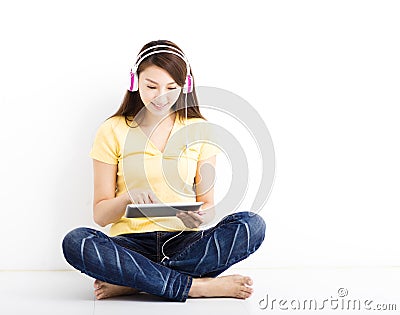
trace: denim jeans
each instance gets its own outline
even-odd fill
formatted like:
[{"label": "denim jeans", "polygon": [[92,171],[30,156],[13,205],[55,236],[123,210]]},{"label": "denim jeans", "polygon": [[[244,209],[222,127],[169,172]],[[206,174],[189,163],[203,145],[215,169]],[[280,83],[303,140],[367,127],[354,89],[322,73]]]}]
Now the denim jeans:
[{"label": "denim jeans", "polygon": [[[201,277],[215,277],[220,274],[234,264],[246,258],[258,249],[264,239],[265,233],[265,222],[259,215],[251,212],[238,212],[225,217],[216,225],[204,231],[185,231],[173,238],[180,232],[167,232],[161,231],[126,234],[110,237],[99,231],[83,227],[72,230],[65,237],[62,244],[64,256],[69,264],[89,276],[108,283],[135,288],[141,291],[175,301],[186,301],[193,279]],[[163,244],[168,240],[163,249],[167,257],[163,257],[161,249]]]}]

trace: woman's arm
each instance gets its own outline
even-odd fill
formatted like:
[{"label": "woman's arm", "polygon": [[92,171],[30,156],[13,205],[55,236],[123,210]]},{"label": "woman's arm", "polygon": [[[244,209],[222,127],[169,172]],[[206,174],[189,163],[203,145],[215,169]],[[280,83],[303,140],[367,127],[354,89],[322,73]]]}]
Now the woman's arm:
[{"label": "woman's arm", "polygon": [[196,191],[196,201],[201,201],[205,203],[201,206],[201,211],[205,224],[210,222],[215,218],[214,197],[215,169],[216,165],[216,157],[215,155],[207,159],[198,162],[197,170],[195,179]]},{"label": "woman's arm", "polygon": [[117,197],[115,196],[116,188],[117,165],[109,164],[93,159],[94,181],[93,217],[95,222],[102,227],[117,221],[124,215],[126,209],[126,205],[132,203],[155,203],[160,202],[159,200],[151,190],[132,189],[128,192],[126,192]]},{"label": "woman's arm", "polygon": [[187,227],[193,228],[197,228],[200,224],[206,224],[212,221],[215,217],[214,198],[215,167],[216,163],[216,157],[215,155],[205,160],[199,161],[198,160],[195,180],[196,188],[196,201],[200,201],[204,202],[199,211],[193,212],[181,212],[176,215],[184,222]]},{"label": "woman's arm", "polygon": [[120,219],[124,214],[127,204],[131,203],[131,201],[128,194],[126,193],[116,197],[115,196],[116,187],[117,165],[108,164],[97,160],[93,160],[94,182],[93,216],[94,221],[99,225],[103,227]]}]

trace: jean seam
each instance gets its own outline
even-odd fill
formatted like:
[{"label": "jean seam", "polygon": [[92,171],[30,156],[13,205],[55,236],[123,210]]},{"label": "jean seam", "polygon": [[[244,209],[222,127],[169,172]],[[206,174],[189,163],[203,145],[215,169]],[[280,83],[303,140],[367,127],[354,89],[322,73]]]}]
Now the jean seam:
[{"label": "jean seam", "polygon": [[156,256],[157,262],[160,262],[161,258],[160,257],[159,244],[160,246],[160,237],[158,232],[156,232]]},{"label": "jean seam", "polygon": [[[183,301],[184,302],[187,298],[190,290],[191,284],[192,286],[193,278],[189,275],[188,275],[187,282],[182,294],[181,301]],[[189,285],[190,283],[190,287]]]}]

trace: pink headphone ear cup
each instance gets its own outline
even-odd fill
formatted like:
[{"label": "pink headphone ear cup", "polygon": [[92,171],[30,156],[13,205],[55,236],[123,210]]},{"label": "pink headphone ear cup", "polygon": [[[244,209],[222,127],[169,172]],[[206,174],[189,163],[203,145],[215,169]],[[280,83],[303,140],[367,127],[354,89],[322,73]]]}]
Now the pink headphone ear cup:
[{"label": "pink headphone ear cup", "polygon": [[129,90],[133,92],[133,91],[137,91],[138,89],[138,76],[136,72],[131,72],[131,83],[130,88]]},{"label": "pink headphone ear cup", "polygon": [[183,93],[186,94],[191,93],[193,90],[193,83],[192,76],[189,74],[186,79],[185,84],[183,88]]}]

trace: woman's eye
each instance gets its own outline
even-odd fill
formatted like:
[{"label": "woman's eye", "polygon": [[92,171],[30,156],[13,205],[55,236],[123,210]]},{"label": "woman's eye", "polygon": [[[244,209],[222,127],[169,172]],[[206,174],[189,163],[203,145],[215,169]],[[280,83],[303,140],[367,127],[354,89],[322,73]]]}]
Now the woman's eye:
[{"label": "woman's eye", "polygon": [[[147,88],[151,89],[155,89],[158,87],[152,86],[147,86]],[[177,88],[175,87],[171,88],[167,88],[170,90],[173,90]]]}]

